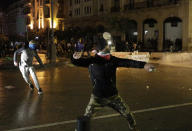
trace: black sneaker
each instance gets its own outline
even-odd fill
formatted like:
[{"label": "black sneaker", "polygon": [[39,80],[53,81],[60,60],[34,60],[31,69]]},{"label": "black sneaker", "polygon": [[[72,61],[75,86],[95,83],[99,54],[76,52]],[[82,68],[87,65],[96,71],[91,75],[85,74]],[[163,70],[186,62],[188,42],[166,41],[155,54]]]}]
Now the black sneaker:
[{"label": "black sneaker", "polygon": [[132,130],[136,130],[136,122],[132,113],[129,113],[127,116],[128,124],[130,129]]},{"label": "black sneaker", "polygon": [[43,94],[43,92],[41,88],[39,88],[38,93],[39,95]]},{"label": "black sneaker", "polygon": [[34,88],[33,84],[30,84],[29,86],[32,91],[34,90]]}]

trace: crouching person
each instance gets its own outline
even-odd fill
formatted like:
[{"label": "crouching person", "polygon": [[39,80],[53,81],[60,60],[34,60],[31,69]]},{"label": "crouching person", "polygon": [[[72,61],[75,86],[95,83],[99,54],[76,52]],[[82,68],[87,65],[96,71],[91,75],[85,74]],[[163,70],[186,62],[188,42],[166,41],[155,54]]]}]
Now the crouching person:
[{"label": "crouching person", "polygon": [[[43,93],[41,88],[40,87],[38,79],[36,75],[35,70],[32,63],[33,63],[33,58],[34,56],[42,67],[43,65],[43,64],[41,60],[36,51],[37,43],[33,40],[32,40],[28,43],[30,44],[25,44],[24,47],[23,47],[19,49],[14,52],[14,56],[13,61],[14,59],[14,65],[19,67],[21,73],[25,81],[29,86],[32,89],[30,90],[34,90],[34,87],[31,80],[30,81],[30,76],[29,76],[30,74],[32,78],[36,88],[37,88],[38,92],[39,95]],[[21,54],[20,60],[18,63],[17,55],[20,54]]]}]

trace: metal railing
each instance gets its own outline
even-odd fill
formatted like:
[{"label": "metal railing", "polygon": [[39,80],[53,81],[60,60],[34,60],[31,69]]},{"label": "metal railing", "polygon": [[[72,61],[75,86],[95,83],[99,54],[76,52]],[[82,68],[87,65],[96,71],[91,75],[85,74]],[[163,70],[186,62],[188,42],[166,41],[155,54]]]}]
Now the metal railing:
[{"label": "metal railing", "polygon": [[154,1],[153,4],[155,6],[159,6],[172,5],[177,4],[182,0],[157,0],[159,1]]},{"label": "metal railing", "polygon": [[135,2],[134,4],[130,5],[128,4],[124,5],[124,9],[125,11],[128,10],[134,9],[147,8],[156,7],[160,7],[170,5],[174,5],[179,4],[181,0],[155,0],[152,2],[148,2],[147,0],[143,2]]}]

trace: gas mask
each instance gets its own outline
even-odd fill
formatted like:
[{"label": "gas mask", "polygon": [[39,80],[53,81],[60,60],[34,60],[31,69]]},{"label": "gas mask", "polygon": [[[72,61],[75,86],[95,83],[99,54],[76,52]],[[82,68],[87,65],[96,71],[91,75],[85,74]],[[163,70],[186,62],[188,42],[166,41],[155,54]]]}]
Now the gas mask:
[{"label": "gas mask", "polygon": [[36,42],[33,40],[32,39],[29,43],[29,48],[33,50],[36,50],[37,46]]}]

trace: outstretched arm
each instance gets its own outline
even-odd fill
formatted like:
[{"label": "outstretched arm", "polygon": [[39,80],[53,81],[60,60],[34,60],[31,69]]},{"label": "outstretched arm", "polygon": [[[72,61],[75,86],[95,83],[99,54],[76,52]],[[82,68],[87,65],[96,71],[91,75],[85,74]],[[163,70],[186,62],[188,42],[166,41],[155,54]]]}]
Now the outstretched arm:
[{"label": "outstretched arm", "polygon": [[113,56],[113,59],[117,67],[125,67],[140,68],[144,68],[144,67],[146,63],[147,62],[138,61],[129,59],[119,58]]},{"label": "outstretched arm", "polygon": [[17,58],[17,54],[21,53],[21,51],[25,48],[21,48],[19,49],[14,52],[13,61],[15,66],[18,66]]},{"label": "outstretched arm", "polygon": [[126,59],[114,57],[113,58],[115,62],[117,67],[126,67],[139,68],[143,68],[148,71],[151,72],[155,70],[155,67],[151,64],[145,62],[128,59]]},{"label": "outstretched arm", "polygon": [[43,65],[42,61],[37,53],[38,52],[34,50],[34,55],[37,60],[42,67]]}]

